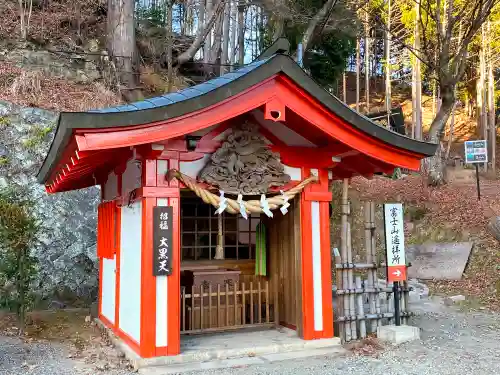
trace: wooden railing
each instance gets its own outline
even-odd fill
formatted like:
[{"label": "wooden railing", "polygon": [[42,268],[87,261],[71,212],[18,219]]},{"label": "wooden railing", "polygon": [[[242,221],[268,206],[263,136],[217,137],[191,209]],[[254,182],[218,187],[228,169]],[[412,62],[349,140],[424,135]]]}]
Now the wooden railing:
[{"label": "wooden railing", "polygon": [[223,285],[219,284],[214,285],[209,283],[192,288],[192,293],[186,293],[186,287],[181,287],[181,334],[195,333],[230,330],[262,326],[269,326],[274,324],[274,308],[276,304],[272,303],[269,291],[269,281],[255,283],[251,282],[247,285],[243,282],[231,284],[227,283]]}]

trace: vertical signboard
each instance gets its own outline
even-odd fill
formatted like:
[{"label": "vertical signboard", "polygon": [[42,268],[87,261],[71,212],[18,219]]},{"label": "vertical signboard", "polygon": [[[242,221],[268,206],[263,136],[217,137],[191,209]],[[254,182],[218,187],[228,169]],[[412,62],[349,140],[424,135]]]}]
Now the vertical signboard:
[{"label": "vertical signboard", "polygon": [[474,141],[464,141],[465,152],[464,150],[466,164],[474,164],[476,171],[476,181],[478,197],[479,201],[481,196],[480,191],[480,186],[479,171],[478,164],[484,163],[488,163],[488,159],[487,140],[478,140]]},{"label": "vertical signboard", "polygon": [[406,264],[404,238],[403,211],[403,205],[399,203],[394,203],[392,204],[384,204],[385,239],[386,245],[387,281],[392,282],[397,282],[406,280]]},{"label": "vertical signboard", "polygon": [[173,207],[169,206],[155,206],[153,209],[153,226],[154,224],[153,233],[153,276],[169,276],[172,272],[171,266],[172,262],[172,255],[173,227]]}]

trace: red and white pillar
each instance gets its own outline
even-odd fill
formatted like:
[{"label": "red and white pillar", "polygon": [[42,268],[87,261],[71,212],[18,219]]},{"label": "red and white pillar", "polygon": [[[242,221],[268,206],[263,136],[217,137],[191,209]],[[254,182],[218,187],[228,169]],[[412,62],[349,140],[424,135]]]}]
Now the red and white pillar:
[{"label": "red and white pillar", "polygon": [[[167,183],[165,176],[169,168],[178,168],[179,160],[159,160],[151,158],[158,155],[148,155],[143,161],[142,180],[142,219],[141,298],[141,327],[140,354],[143,358],[168,355],[176,355],[180,353],[180,202],[180,193],[177,179]],[[173,224],[172,275],[153,277],[153,206],[173,206]]]},{"label": "red and white pillar", "polygon": [[319,183],[311,184],[305,188],[301,196],[302,272],[302,297],[303,339],[307,340],[333,337],[333,313],[331,287],[331,262],[330,239],[330,226],[329,207],[332,196],[328,189],[328,170],[318,170],[302,168],[303,179],[312,174],[318,175]]}]

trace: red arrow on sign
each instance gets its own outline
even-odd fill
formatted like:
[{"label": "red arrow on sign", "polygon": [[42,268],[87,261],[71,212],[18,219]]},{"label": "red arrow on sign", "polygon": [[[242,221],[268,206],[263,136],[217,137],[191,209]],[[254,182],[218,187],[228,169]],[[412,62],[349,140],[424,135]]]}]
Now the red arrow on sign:
[{"label": "red arrow on sign", "polygon": [[387,277],[389,282],[399,281],[403,281],[406,280],[406,266],[404,265],[397,265],[395,266],[389,266],[387,272],[388,277]]}]

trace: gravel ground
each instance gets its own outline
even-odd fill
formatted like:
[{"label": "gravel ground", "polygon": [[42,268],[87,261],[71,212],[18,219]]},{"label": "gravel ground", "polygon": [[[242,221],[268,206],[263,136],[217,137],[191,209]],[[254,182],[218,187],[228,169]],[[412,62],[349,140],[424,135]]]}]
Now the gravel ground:
[{"label": "gravel ground", "polygon": [[[371,355],[351,355],[340,357],[321,357],[264,365],[190,373],[190,375],[208,375],[212,374],[225,375],[274,374],[287,375],[318,374],[333,374],[352,375],[357,374],[385,375],[459,375],[470,373],[476,375],[500,373],[500,315],[490,314],[482,311],[465,313],[455,308],[445,307],[440,301],[433,300],[414,305],[413,310],[421,313],[411,323],[422,328],[422,341],[404,344],[396,348],[389,348]],[[108,375],[131,375],[132,373],[123,369],[102,372],[67,357],[67,353],[64,348],[53,344],[39,343],[21,344],[17,339],[0,337],[0,374],[67,375],[97,374]]]}]

